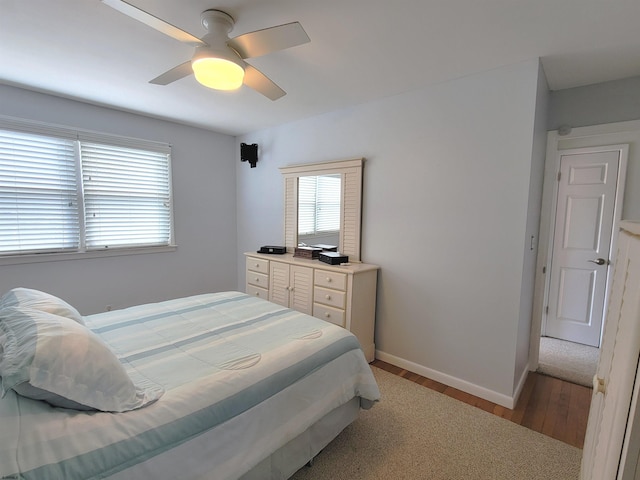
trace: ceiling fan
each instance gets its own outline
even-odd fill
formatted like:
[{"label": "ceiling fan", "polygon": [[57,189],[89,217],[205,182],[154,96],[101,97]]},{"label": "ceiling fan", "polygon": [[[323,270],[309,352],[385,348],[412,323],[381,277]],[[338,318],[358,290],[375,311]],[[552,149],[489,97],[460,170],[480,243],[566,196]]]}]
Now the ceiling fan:
[{"label": "ceiling fan", "polygon": [[100,0],[105,4],[177,40],[195,47],[195,52],[191,60],[185,62],[152,79],[150,83],[160,85],[167,85],[193,73],[198,81],[208,87],[221,90],[234,90],[244,84],[272,100],[276,100],[287,93],[256,68],[243,60],[247,58],[252,58],[307,43],[310,39],[299,22],[294,22],[246,33],[230,39],[229,34],[234,25],[234,20],[228,13],[215,9],[210,9],[201,13],[201,21],[207,33],[200,39],[181,29],[170,24],[123,0]]}]

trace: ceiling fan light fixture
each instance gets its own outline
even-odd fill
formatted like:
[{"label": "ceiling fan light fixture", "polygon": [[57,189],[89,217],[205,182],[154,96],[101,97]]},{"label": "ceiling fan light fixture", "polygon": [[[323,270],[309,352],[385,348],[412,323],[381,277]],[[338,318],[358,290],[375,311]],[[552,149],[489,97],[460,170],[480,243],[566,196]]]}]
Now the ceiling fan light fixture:
[{"label": "ceiling fan light fixture", "polygon": [[212,88],[218,90],[235,90],[241,87],[244,80],[244,69],[237,60],[230,55],[220,54],[205,47],[196,54],[191,61],[191,67],[196,78],[196,80],[206,87]]},{"label": "ceiling fan light fixture", "polygon": [[106,4],[135,20],[139,21],[156,30],[177,40],[195,47],[195,52],[191,60],[181,63],[148,82],[155,85],[167,85],[188,76],[193,73],[199,83],[212,89],[225,90],[235,90],[244,84],[273,101],[283,96],[287,93],[256,68],[243,59],[262,56],[277,51],[308,43],[310,39],[298,21],[249,32],[230,39],[229,34],[233,28],[235,21],[233,17],[224,11],[216,9],[205,10],[201,15],[201,24],[208,31],[202,38],[198,38],[187,32],[129,3],[130,0],[101,0]]}]

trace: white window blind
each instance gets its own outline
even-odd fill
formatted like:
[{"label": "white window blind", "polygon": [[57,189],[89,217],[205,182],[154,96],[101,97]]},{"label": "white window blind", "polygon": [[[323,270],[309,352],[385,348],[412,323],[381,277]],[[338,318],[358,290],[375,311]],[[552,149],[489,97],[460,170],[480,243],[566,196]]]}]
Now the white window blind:
[{"label": "white window blind", "polygon": [[79,252],[123,248],[168,246],[173,244],[170,154],[170,145],[107,135],[0,116],[0,257],[36,253]]},{"label": "white window blind", "polygon": [[82,142],[81,149],[85,213],[86,243],[87,250],[103,248],[146,245],[168,245],[171,238],[171,215],[170,202],[169,167],[166,154],[144,150]]},{"label": "white window blind", "polygon": [[298,224],[298,234],[305,235],[338,231],[340,227],[340,202],[341,180],[340,175],[323,175],[319,176],[305,176],[299,177],[298,190],[298,209],[299,213]]},{"label": "white window blind", "polygon": [[12,254],[28,251],[33,253],[62,251],[79,248],[79,216],[77,194],[74,142],[68,139],[18,132],[0,131],[0,254]]}]

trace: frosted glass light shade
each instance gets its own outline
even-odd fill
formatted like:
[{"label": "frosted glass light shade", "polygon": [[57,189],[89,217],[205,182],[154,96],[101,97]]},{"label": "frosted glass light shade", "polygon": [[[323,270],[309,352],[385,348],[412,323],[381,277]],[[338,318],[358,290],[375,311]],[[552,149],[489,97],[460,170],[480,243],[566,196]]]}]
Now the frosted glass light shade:
[{"label": "frosted glass light shade", "polygon": [[237,89],[242,85],[244,77],[244,70],[240,65],[222,58],[202,57],[192,61],[192,66],[194,75],[198,82],[207,87],[219,90],[233,90]]}]

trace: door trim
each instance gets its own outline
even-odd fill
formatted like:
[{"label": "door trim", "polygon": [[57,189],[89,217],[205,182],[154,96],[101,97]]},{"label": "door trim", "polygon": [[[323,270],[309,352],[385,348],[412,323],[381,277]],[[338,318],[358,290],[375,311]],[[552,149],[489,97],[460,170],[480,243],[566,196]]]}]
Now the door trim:
[{"label": "door trim", "polygon": [[[553,234],[558,187],[557,177],[561,153],[566,150],[578,148],[574,143],[591,151],[602,151],[625,148],[626,154],[621,156],[617,185],[616,203],[614,215],[614,226],[610,251],[610,259],[613,263],[617,245],[618,226],[622,213],[628,156],[628,143],[620,144],[620,134],[624,132],[640,132],[640,121],[576,128],[563,136],[556,131],[548,131],[545,164],[538,245],[531,326],[529,361],[530,371],[537,371],[539,360],[540,337],[542,329],[542,322],[546,317],[544,308],[548,300],[549,278]],[[605,312],[608,298],[608,290],[605,302]],[[563,143],[573,143],[569,146],[563,146]]]}]

